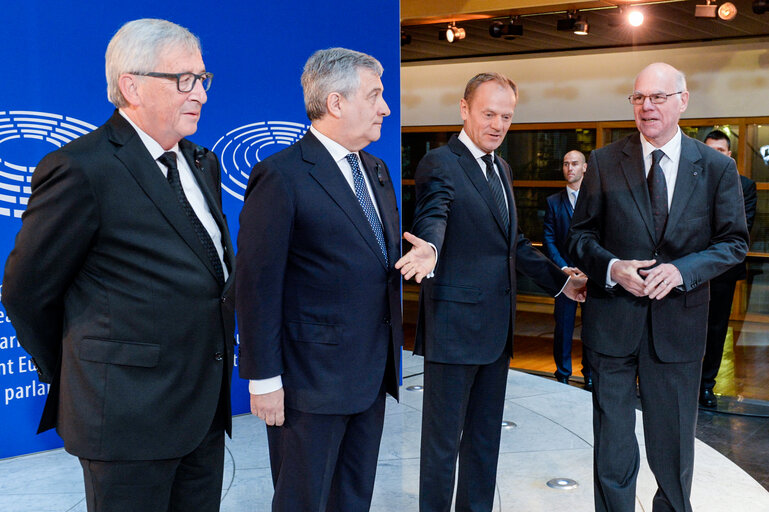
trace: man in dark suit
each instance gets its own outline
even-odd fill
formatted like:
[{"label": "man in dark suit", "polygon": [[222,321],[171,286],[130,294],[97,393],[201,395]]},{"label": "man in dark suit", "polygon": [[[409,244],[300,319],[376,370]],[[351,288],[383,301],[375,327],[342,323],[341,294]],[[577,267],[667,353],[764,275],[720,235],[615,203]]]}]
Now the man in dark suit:
[{"label": "man in dark suit", "polygon": [[[567,184],[564,190],[546,197],[547,207],[544,220],[544,239],[543,248],[546,255],[567,274],[579,276],[583,273],[571,262],[566,245],[574,207],[587,166],[584,154],[576,150],[571,150],[563,158],[563,174]],[[571,353],[577,306],[576,302],[561,294],[555,298],[554,307],[555,326],[553,352],[556,368],[555,377],[559,382],[567,384],[572,371]],[[584,377],[584,388],[592,392],[592,381],[590,371],[583,352],[582,361],[582,373]]]},{"label": "man in dark suit", "polygon": [[[453,136],[447,145],[429,152],[419,164],[415,175],[417,202],[413,232],[404,235],[414,246],[396,265],[407,279],[414,277],[421,285],[415,353],[425,357],[420,476],[420,511],[447,511],[451,506],[457,455],[459,462],[456,510],[492,510],[503,408],[512,341],[516,293],[516,272],[522,272],[552,295],[563,293],[575,300],[583,300],[585,278],[570,278],[532,246],[518,229],[510,166],[494,154],[509,130],[518,93],[514,81],[498,73],[482,73],[469,80],[459,107],[465,125],[459,136]],[[434,279],[422,280],[434,272]]]},{"label": "man in dark suit", "polygon": [[748,237],[738,176],[734,161],[683,135],[677,123],[689,100],[684,74],[664,63],[650,64],[637,76],[631,100],[639,133],[592,152],[572,222],[568,249],[578,267],[588,275],[588,297],[582,308],[582,335],[593,377],[594,465],[595,505],[596,511],[632,511],[635,506],[635,484],[640,461],[635,434],[636,379],[640,392],[647,458],[658,485],[653,511],[691,511],[690,496],[692,479],[698,388],[707,327],[709,281],[745,257]]},{"label": "man in dark suit", "polygon": [[39,430],[56,428],[69,452],[79,457],[84,473],[88,511],[219,511],[223,469],[225,431],[231,432],[229,385],[233,359],[234,313],[224,299],[232,270],[232,249],[221,205],[218,161],[214,155],[183,138],[194,133],[212,76],[204,69],[199,40],[185,28],[163,20],[144,19],[127,23],[113,36],[106,53],[109,100],[119,109],[104,125],[45,157],[34,171],[31,196],[15,246],[6,263],[2,298],[24,348],[33,356],[42,381],[52,383]]},{"label": "man in dark suit", "polygon": [[240,333],[240,376],[250,380],[251,411],[266,422],[275,495],[271,507],[276,511],[366,511],[370,507],[383,423],[386,392],[398,399],[401,339],[400,274],[392,267],[400,253],[399,217],[392,183],[385,162],[361,150],[380,137],[382,119],[391,113],[383,97],[382,66],[374,57],[342,48],[317,51],[306,63],[302,77],[306,110],[313,126],[299,142],[254,166],[247,187],[238,238],[237,308]]},{"label": "man in dark suit", "polygon": [[[728,328],[736,282],[747,277],[745,261],[744,260],[710,281],[710,304],[708,316],[708,323],[707,340],[703,364],[700,387],[699,402],[703,407],[713,408],[717,407],[717,398],[713,391],[721,363],[726,335]],[[744,208],[748,232],[750,233],[755,218],[757,198],[756,185],[754,181],[740,174],[740,180],[743,194]],[[705,144],[725,155],[731,157],[730,140],[726,134],[719,130],[714,130],[705,137]]]}]

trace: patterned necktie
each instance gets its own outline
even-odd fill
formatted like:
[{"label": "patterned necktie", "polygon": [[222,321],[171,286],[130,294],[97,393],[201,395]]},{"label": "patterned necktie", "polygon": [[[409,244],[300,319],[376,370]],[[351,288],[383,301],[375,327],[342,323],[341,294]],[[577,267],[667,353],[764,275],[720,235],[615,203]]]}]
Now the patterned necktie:
[{"label": "patterned necktie", "polygon": [[220,284],[224,284],[224,275],[221,262],[212,239],[190,205],[185,195],[180,181],[175,152],[167,151],[157,159],[168,168],[167,178],[169,183],[176,196],[179,203],[191,223],[196,234],[206,251],[208,257],[214,269]]},{"label": "patterned necktie", "polygon": [[569,193],[570,199],[570,203],[572,207],[572,211],[576,205],[576,203],[578,196],[578,191],[572,190]]},{"label": "patterned necktie", "polygon": [[486,166],[486,177],[493,197],[496,203],[504,225],[505,232],[509,232],[509,212],[506,203],[501,183],[498,175],[494,170],[492,157],[489,153],[481,157]]},{"label": "patterned necktie", "polygon": [[651,202],[656,241],[661,241],[668,215],[668,196],[666,182],[664,174],[660,165],[660,161],[665,154],[662,150],[657,149],[652,152],[652,164],[649,172],[647,176],[647,183]]},{"label": "patterned necktie", "polygon": [[372,200],[369,194],[359,165],[357,156],[352,153],[345,157],[350,165],[352,172],[356,196],[365,215],[368,220],[385,260],[386,265],[389,265],[383,231],[382,225],[374,207]]}]

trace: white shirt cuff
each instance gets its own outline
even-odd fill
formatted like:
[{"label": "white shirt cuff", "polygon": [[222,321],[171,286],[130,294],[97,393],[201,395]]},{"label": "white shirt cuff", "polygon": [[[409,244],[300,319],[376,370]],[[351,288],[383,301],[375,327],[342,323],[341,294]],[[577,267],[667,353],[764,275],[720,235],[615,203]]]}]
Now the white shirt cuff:
[{"label": "white shirt cuff", "polygon": [[272,378],[253,380],[249,380],[249,393],[255,395],[261,395],[276,391],[282,388],[282,378],[280,374]]},{"label": "white shirt cuff", "polygon": [[425,276],[425,279],[433,278],[435,274],[435,270],[437,266],[438,253],[435,245],[429,242],[427,242],[433,250],[435,254],[435,264],[433,268],[430,273]]},{"label": "white shirt cuff", "polygon": [[612,258],[609,263],[607,267],[606,280],[606,287],[610,288],[616,286],[616,282],[612,280],[611,275],[611,271],[613,264],[620,260],[617,258]]},{"label": "white shirt cuff", "polygon": [[555,296],[556,297],[558,297],[563,291],[567,285],[572,276],[570,275],[569,275],[566,281],[561,289]]}]

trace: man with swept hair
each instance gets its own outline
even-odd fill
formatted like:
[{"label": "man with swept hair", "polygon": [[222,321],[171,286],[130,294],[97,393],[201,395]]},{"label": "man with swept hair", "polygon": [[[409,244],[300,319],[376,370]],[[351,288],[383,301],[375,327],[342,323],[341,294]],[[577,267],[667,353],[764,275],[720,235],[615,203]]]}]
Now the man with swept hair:
[{"label": "man with swept hair", "polygon": [[634,511],[640,456],[635,433],[637,390],[640,394],[647,459],[658,486],[653,502],[653,512],[690,512],[698,391],[707,326],[710,280],[745,258],[748,237],[738,174],[733,160],[684,135],[677,124],[688,105],[689,95],[683,73],[666,63],[653,63],[638,73],[630,100],[639,132],[592,152],[572,220],[568,249],[576,265],[588,276],[588,295],[582,309],[584,347],[593,377],[594,483],[595,511]]},{"label": "man with swept hair", "polygon": [[[428,152],[419,164],[415,175],[417,203],[412,232],[403,235],[414,247],[396,265],[407,279],[413,278],[422,283],[415,353],[425,357],[420,473],[420,511],[443,512],[451,509],[457,456],[459,468],[456,498],[456,511],[491,511],[493,504],[502,417],[512,343],[518,271],[527,275],[553,296],[563,293],[573,300],[582,301],[585,278],[569,277],[530,244],[518,228],[510,165],[494,154],[508,132],[517,100],[517,86],[510,78],[497,73],[480,73],[468,81],[459,109],[464,122],[463,130],[444,146]],[[434,272],[434,278],[424,279]]]},{"label": "man with swept hair", "polygon": [[224,455],[224,432],[231,429],[229,386],[233,360],[234,313],[225,297],[231,281],[233,250],[221,208],[219,165],[215,155],[183,138],[195,133],[212,75],[205,70],[198,38],[184,28],[166,20],[142,19],[127,23],[113,36],[106,53],[107,96],[118,109],[103,126],[44,157],[32,176],[32,192],[15,245],[6,263],[2,298],[17,331],[20,343],[33,357],[42,381],[52,383],[39,431],[56,427],[68,452],[79,457],[84,473],[86,502],[89,512],[117,512],[218,511],[220,503]]},{"label": "man with swept hair", "polygon": [[237,309],[240,332],[240,377],[250,379],[251,411],[266,422],[274,489],[272,508],[276,511],[366,511],[370,507],[384,416],[386,392],[398,399],[401,339],[400,276],[393,266],[400,254],[400,228],[394,189],[385,162],[361,150],[380,138],[381,124],[390,111],[383,97],[382,66],[374,57],[342,47],[316,51],[305,64],[302,80],[306,110],[313,126],[299,142],[255,165],[248,181],[238,237]]}]

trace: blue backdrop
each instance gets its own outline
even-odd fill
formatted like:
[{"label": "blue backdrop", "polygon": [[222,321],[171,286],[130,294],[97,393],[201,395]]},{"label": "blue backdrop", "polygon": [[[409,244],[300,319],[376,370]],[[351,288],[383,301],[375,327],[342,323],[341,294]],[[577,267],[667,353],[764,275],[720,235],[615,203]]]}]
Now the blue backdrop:
[{"label": "blue backdrop", "polygon": [[[12,246],[29,193],[29,183],[34,166],[45,154],[104,123],[114,110],[106,96],[104,54],[110,38],[124,22],[143,17],[164,18],[185,26],[201,38],[205,68],[215,74],[196,134],[190,139],[215,151],[222,160],[223,201],[233,239],[237,236],[242,194],[252,165],[297,140],[308,127],[299,80],[304,61],[317,49],[341,45],[377,56],[384,66],[384,94],[392,112],[383,127],[381,140],[366,149],[387,161],[400,202],[399,2],[391,0],[372,2],[337,0],[330,2],[299,1],[269,2],[135,1],[131,3],[30,1],[5,3],[0,56],[4,72],[0,84],[0,262],[4,262]],[[0,458],[62,446],[60,438],[53,432],[35,435],[48,387],[40,383],[26,353],[18,345],[11,321],[0,307],[0,426]],[[248,412],[247,383],[238,378],[236,370],[233,382],[233,413]]]}]

